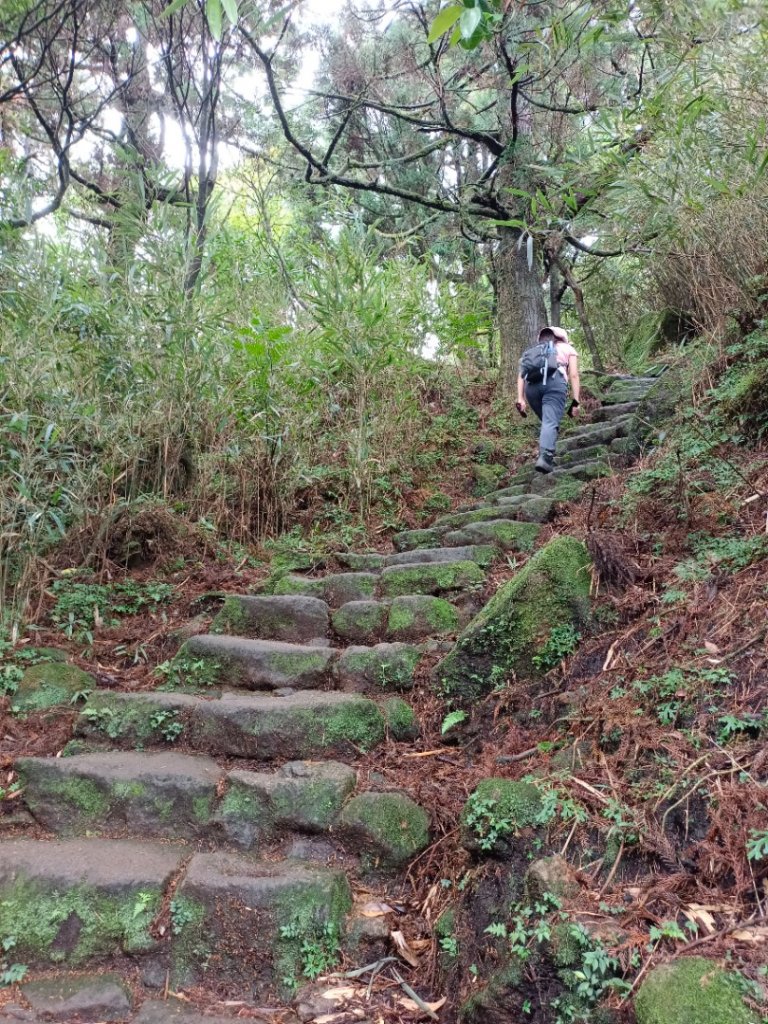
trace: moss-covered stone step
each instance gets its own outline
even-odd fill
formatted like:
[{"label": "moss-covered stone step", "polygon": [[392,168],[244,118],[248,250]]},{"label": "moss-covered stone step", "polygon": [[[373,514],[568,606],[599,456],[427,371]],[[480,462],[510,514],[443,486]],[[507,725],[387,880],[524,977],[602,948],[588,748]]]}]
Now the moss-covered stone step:
[{"label": "moss-covered stone step", "polygon": [[531,481],[531,490],[545,497],[563,501],[574,500],[580,496],[585,483],[611,475],[612,471],[609,463],[605,460],[594,460],[586,462],[579,462],[562,467],[558,467],[548,474],[537,474],[536,478]]},{"label": "moss-covered stone step", "polygon": [[639,407],[640,402],[626,402],[597,408],[592,414],[592,418],[593,422],[609,422],[617,418],[632,415],[636,412]]},{"label": "moss-covered stone step", "polygon": [[393,535],[392,542],[396,551],[404,551],[422,548],[429,548],[438,546],[442,536],[448,528],[435,525],[430,528],[405,531]]},{"label": "moss-covered stone step", "polygon": [[366,600],[375,596],[378,579],[376,573],[364,572],[352,572],[348,573],[333,574],[318,578],[311,578],[295,575],[289,575],[282,578],[275,587],[275,595],[297,595],[315,597],[322,600],[332,608],[337,608],[349,601]]},{"label": "moss-covered stone step", "polygon": [[122,752],[89,754],[62,758],[22,758],[15,764],[21,776],[25,804],[39,823],[57,834],[81,834],[86,831],[129,830],[130,835],[182,838],[197,838],[208,830],[219,787],[225,774],[214,761],[206,757],[182,755],[174,752],[140,753]]},{"label": "moss-covered stone step", "polygon": [[374,552],[355,553],[351,552],[340,552],[335,555],[338,562],[354,572],[375,572],[381,569],[384,563],[384,555]]},{"label": "moss-covered stone step", "polygon": [[255,860],[248,855],[221,852],[195,854],[173,898],[176,921],[172,918],[171,981],[175,988],[197,984],[226,984],[229,993],[250,999],[278,990],[286,997],[304,977],[307,949],[318,951],[318,955],[334,956],[344,932],[345,919],[353,903],[349,884],[344,873],[291,861],[274,863]]},{"label": "moss-covered stone step", "polygon": [[40,663],[26,670],[12,699],[12,707],[16,713],[26,714],[59,706],[70,706],[76,695],[85,694],[94,688],[95,680],[93,676],[72,665],[57,660]]},{"label": "moss-covered stone step", "polygon": [[384,643],[373,646],[350,646],[342,654],[335,668],[339,688],[345,692],[378,693],[390,691],[404,691],[412,689],[416,669],[422,655],[422,648],[418,645],[403,643]]},{"label": "moss-covered stone step", "polygon": [[392,599],[390,605],[385,634],[385,639],[390,642],[418,642],[425,639],[452,636],[458,631],[461,621],[458,610],[448,601],[443,598],[427,595],[412,594]]},{"label": "moss-covered stone step", "polygon": [[337,821],[345,802],[355,788],[356,772],[344,764],[332,761],[316,762],[299,761],[286,763],[275,774],[236,770],[227,775],[227,788],[217,807],[213,820],[228,842],[245,849],[251,849],[286,832],[314,834],[328,833]]},{"label": "moss-covered stone step", "polygon": [[369,645],[377,643],[384,635],[389,614],[389,603],[369,600],[349,602],[334,612],[332,618],[332,630],[340,640],[346,643]]},{"label": "moss-covered stone step", "polygon": [[[262,862],[244,854],[224,853],[195,853],[183,871],[190,849],[161,844],[92,839],[59,842],[15,841],[0,843],[0,932],[15,938],[14,957],[31,967],[62,966],[78,967],[92,960],[125,955],[153,961],[162,977],[170,961],[172,985],[180,987],[211,979],[228,984],[230,993],[262,997],[292,988],[302,976],[302,948],[307,942],[323,949],[338,945],[352,901],[349,884],[343,873],[296,862]],[[171,924],[163,940],[156,938],[154,928],[167,888],[180,871],[182,875],[170,904]]]},{"label": "moss-covered stone step", "polygon": [[532,496],[526,495],[509,499],[510,504],[501,504],[502,498],[499,504],[491,504],[485,503],[467,511],[454,513],[440,518],[447,532],[462,529],[469,524],[507,519],[515,520],[513,509],[530,498]]},{"label": "moss-covered stone step", "polygon": [[464,545],[474,543],[488,543],[504,551],[514,551],[525,552],[533,549],[541,531],[541,527],[534,523],[505,520],[496,520],[488,522],[471,523],[460,530],[452,531],[445,535],[443,542],[447,545]]},{"label": "moss-covered stone step", "polygon": [[481,543],[477,544],[470,544],[463,546],[425,548],[402,552],[387,556],[385,560],[385,567],[433,562],[438,563],[464,561],[474,562],[482,566],[490,566],[500,553],[493,545]]},{"label": "moss-covered stone step", "polygon": [[385,738],[386,718],[375,702],[358,695],[320,691],[287,691],[282,694],[228,693],[211,700],[189,695],[153,692],[121,693],[98,691],[77,718],[75,734],[122,748],[140,748],[184,743],[201,752],[214,755],[244,757],[259,761],[314,759],[318,757],[345,757],[374,747]]},{"label": "moss-covered stone step", "polygon": [[0,842],[0,934],[15,937],[14,959],[33,967],[57,964],[82,965],[92,959],[124,954],[134,956],[158,952],[160,942],[152,935],[152,924],[160,909],[165,890],[180,867],[189,850],[164,844],[127,841],[87,840],[55,841],[16,840]]},{"label": "moss-covered stone step", "polygon": [[212,623],[211,633],[302,644],[327,637],[329,628],[329,608],[325,602],[313,597],[297,596],[243,596],[235,595],[226,599],[221,610]]},{"label": "moss-covered stone step", "polygon": [[380,592],[381,596],[390,598],[409,595],[431,595],[454,594],[461,591],[483,588],[487,575],[476,562],[466,561],[453,562],[419,562],[407,565],[386,567],[381,573]]},{"label": "moss-covered stone step", "polygon": [[554,514],[556,501],[561,500],[567,500],[553,493],[549,493],[545,496],[531,493],[522,501],[518,501],[513,505],[505,504],[513,499],[501,499],[498,506],[504,509],[508,518],[523,522],[542,524],[548,522]]},{"label": "moss-covered stone step", "polygon": [[429,842],[429,818],[426,811],[404,794],[367,792],[355,797],[346,804],[341,816],[340,831],[354,841],[356,847],[362,850],[364,857],[364,866],[371,868],[396,868],[404,866],[415,856],[425,849]]},{"label": "moss-covered stone step", "polygon": [[183,645],[176,660],[181,669],[172,681],[175,688],[200,692],[200,670],[184,673],[184,666],[194,666],[201,661],[207,665],[205,680],[208,685],[228,686],[248,690],[274,690],[289,687],[296,689],[315,689],[326,685],[331,678],[332,666],[339,653],[328,646],[312,646],[226,636],[202,635],[191,638]]},{"label": "moss-covered stone step", "polygon": [[334,692],[307,691],[276,696],[224,694],[220,700],[200,703],[190,722],[190,742],[196,749],[217,755],[246,757],[257,761],[290,760],[353,756],[360,750],[370,750],[384,740],[386,733],[386,718],[375,702],[358,695]]},{"label": "moss-covered stone step", "polygon": [[638,1024],[756,1024],[764,1016],[764,1012],[755,1012],[747,1003],[747,987],[744,979],[738,972],[727,969],[718,962],[699,957],[691,957],[660,965],[651,970],[638,991],[635,1001],[635,1011]]},{"label": "moss-covered stone step", "polygon": [[580,463],[603,459],[609,455],[610,447],[602,444],[596,444],[582,448],[564,452],[556,457],[556,466],[562,467],[580,464]]},{"label": "moss-covered stone step", "polygon": [[589,618],[591,577],[591,561],[585,546],[574,538],[563,536],[555,539],[538,551],[514,577],[499,590],[460,635],[453,650],[434,670],[435,685],[444,693],[466,702],[490,690],[511,677],[536,679],[558,662],[562,645],[554,631],[558,630],[572,638]]},{"label": "moss-covered stone step", "polygon": [[616,437],[625,436],[629,431],[634,420],[634,416],[618,417],[606,423],[596,423],[581,429],[577,432],[567,434],[559,440],[557,448],[559,453],[572,451],[576,449],[589,447],[599,444],[608,444]]}]

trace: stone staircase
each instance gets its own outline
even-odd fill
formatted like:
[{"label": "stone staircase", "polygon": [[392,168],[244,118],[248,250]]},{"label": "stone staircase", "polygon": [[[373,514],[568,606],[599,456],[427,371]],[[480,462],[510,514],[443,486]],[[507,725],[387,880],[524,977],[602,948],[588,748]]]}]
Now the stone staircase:
[{"label": "stone staircase", "polygon": [[541,477],[525,466],[506,487],[423,528],[395,535],[393,553],[339,554],[345,572],[315,577],[287,575],[270,595],[233,595],[225,601],[208,634],[187,640],[158,689],[136,692],[96,689],[78,714],[73,741],[59,758],[21,758],[17,764],[26,807],[35,822],[28,832],[0,843],[0,936],[15,940],[12,959],[39,971],[102,964],[131,965],[146,991],[202,985],[248,999],[287,991],[342,944],[351,956],[365,937],[365,921],[355,913],[351,881],[363,875],[369,886],[401,869],[429,844],[429,814],[401,792],[360,791],[354,763],[382,743],[417,739],[420,725],[404,698],[425,652],[450,653],[456,635],[481,611],[490,566],[506,552],[529,553],[559,502],[577,499],[588,482],[610,473],[615,460],[626,459],[638,421],[636,410],[658,378],[614,378],[591,422],[574,424],[560,440],[556,472]]}]

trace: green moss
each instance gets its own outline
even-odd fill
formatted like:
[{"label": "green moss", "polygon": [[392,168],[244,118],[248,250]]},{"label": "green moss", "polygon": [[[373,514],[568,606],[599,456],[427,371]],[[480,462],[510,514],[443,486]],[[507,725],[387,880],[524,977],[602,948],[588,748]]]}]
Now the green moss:
[{"label": "green moss", "polygon": [[277,929],[273,958],[276,976],[285,994],[291,994],[302,980],[332,968],[338,957],[346,917],[352,907],[352,894],[346,878],[340,874],[335,874],[325,883],[297,885],[281,894],[274,909]]},{"label": "green moss", "polygon": [[[101,787],[91,780],[83,778],[73,777],[53,780],[45,786],[48,795],[55,796],[61,803],[70,805],[74,809],[82,816],[94,820],[105,818],[110,811],[110,802],[108,797]],[[30,803],[31,807],[34,811],[34,804]]]},{"label": "green moss", "polygon": [[156,797],[152,805],[155,813],[160,820],[164,821],[168,821],[173,817],[175,809],[175,803],[171,798]]},{"label": "green moss", "polygon": [[586,486],[584,482],[571,477],[560,478],[557,483],[548,494],[554,501],[563,502],[577,501],[580,498]]},{"label": "green moss", "polygon": [[372,859],[367,862],[367,866],[399,867],[406,863],[429,844],[429,818],[424,810],[403,794],[367,792],[355,797],[346,805],[342,814],[342,825],[358,837],[367,848]]},{"label": "green moss", "polygon": [[318,648],[300,652],[272,652],[269,657],[269,666],[275,672],[289,677],[326,671],[328,659],[327,649]]},{"label": "green moss", "polygon": [[462,813],[461,820],[465,833],[465,845],[487,851],[493,851],[499,841],[516,834],[522,829],[535,825],[541,809],[542,797],[536,786],[530,783],[513,781],[501,778],[490,778],[480,782],[465,804]]},{"label": "green moss", "polygon": [[281,578],[272,590],[275,595],[298,596],[305,596],[316,597],[322,599],[324,594],[322,580],[320,579],[309,579],[304,577],[288,575]]},{"label": "green moss", "polygon": [[341,563],[354,572],[375,572],[381,569],[384,563],[384,556],[377,553],[346,553],[341,553],[336,556]]},{"label": "green moss", "polygon": [[66,962],[75,966],[97,956],[106,956],[121,952],[134,953],[151,949],[156,944],[148,930],[161,905],[161,894],[158,890],[148,889],[123,895],[106,895],[84,886],[62,891],[51,891],[24,878],[0,889],[0,934],[15,936],[14,956],[19,960],[42,964]]},{"label": "green moss", "polygon": [[360,682],[381,688],[383,690],[410,690],[413,686],[415,671],[421,657],[421,651],[415,646],[403,645],[393,648],[348,649],[342,656],[339,666],[345,676],[357,677]]},{"label": "green moss", "polygon": [[238,636],[249,636],[251,631],[249,618],[241,601],[234,596],[226,599],[221,609],[211,624],[210,632],[214,634],[222,634]]},{"label": "green moss", "polygon": [[160,743],[175,742],[183,733],[186,726],[185,718],[187,711],[184,707],[175,708],[160,701],[153,701],[151,696],[127,700],[116,694],[100,692],[92,695],[77,721],[77,732],[81,735],[105,738],[124,746],[142,747],[148,743]]},{"label": "green moss", "polygon": [[192,813],[196,821],[203,824],[208,822],[211,818],[213,802],[214,799],[212,795],[199,795],[192,798]]},{"label": "green moss", "polygon": [[433,636],[456,633],[459,626],[459,617],[457,609],[445,599],[424,595],[414,595],[393,599],[387,623],[386,637],[391,640],[412,640]]},{"label": "green moss", "polygon": [[465,526],[471,524],[492,521],[509,517],[511,509],[510,507],[499,506],[494,508],[482,508],[460,513],[455,513],[442,517],[438,521],[440,525],[453,529],[461,529]]},{"label": "green moss", "polygon": [[737,973],[724,970],[715,962],[698,957],[679,960],[654,968],[641,986],[634,1003],[638,1024],[755,1024],[759,1015],[750,1010],[744,1001],[743,979]]},{"label": "green moss", "polygon": [[234,780],[230,780],[227,790],[219,806],[219,816],[226,818],[235,818],[255,822],[264,816],[264,805],[259,793],[251,787],[245,786]]},{"label": "green moss", "polygon": [[534,678],[542,674],[532,658],[545,647],[554,627],[569,624],[582,624],[589,615],[590,559],[584,544],[564,535],[555,539],[535,554],[518,574],[498,591],[460,636],[454,649],[436,669],[436,678],[443,692],[461,700],[473,699],[498,685],[514,674],[519,678]]},{"label": "green moss", "polygon": [[53,707],[69,705],[76,694],[90,691],[96,682],[92,676],[76,667],[65,663],[51,661],[38,664],[26,670],[14,695],[12,707],[15,712],[23,714],[44,710]]},{"label": "green moss", "polygon": [[179,988],[190,985],[198,981],[202,970],[204,970],[213,948],[213,940],[206,933],[206,924],[207,912],[205,906],[182,893],[173,897],[170,904],[171,940],[171,980],[174,986]]},{"label": "green moss", "polygon": [[418,530],[405,531],[393,537],[393,543],[397,551],[414,550],[425,548],[433,548],[439,546],[441,538],[441,531],[433,529],[422,529]]},{"label": "green moss", "polygon": [[467,561],[441,563],[424,563],[413,565],[393,566],[384,571],[381,578],[381,594],[386,597],[425,594],[434,594],[483,587],[486,577],[478,563]]},{"label": "green moss", "polygon": [[385,723],[382,713],[373,702],[362,697],[357,700],[349,700],[337,705],[306,709],[300,708],[264,714],[251,726],[252,735],[258,736],[264,733],[277,733],[291,735],[294,740],[294,748],[298,756],[308,757],[350,744],[367,751],[383,741],[385,734]]},{"label": "green moss", "polygon": [[377,602],[366,601],[362,602],[350,602],[342,606],[332,617],[332,626],[335,633],[342,638],[363,641],[369,641],[379,637],[384,628],[388,611],[386,605]]},{"label": "green moss", "polygon": [[417,717],[413,709],[399,697],[391,697],[383,703],[383,709],[389,733],[396,741],[406,741],[416,739],[419,734],[419,725]]},{"label": "green moss", "polygon": [[525,552],[532,550],[541,532],[539,524],[506,520],[496,520],[491,522],[470,524],[462,530],[449,534],[446,538],[446,542],[460,544],[471,544],[480,541],[488,541],[505,550],[511,550]]},{"label": "green moss", "polygon": [[145,798],[147,795],[147,786],[143,783],[135,781],[129,782],[117,782],[112,787],[112,791],[115,797],[122,800],[136,800]]}]

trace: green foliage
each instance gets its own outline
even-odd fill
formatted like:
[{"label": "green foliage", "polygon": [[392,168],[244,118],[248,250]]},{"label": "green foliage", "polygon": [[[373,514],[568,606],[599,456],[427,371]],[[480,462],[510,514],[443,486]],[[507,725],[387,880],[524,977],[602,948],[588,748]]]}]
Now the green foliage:
[{"label": "green foliage", "polygon": [[462,710],[455,710],[446,715],[441,726],[441,734],[444,735],[467,719],[468,715],[466,711]]},{"label": "green foliage", "polygon": [[217,684],[222,666],[220,662],[215,659],[205,658],[196,658],[188,654],[181,653],[173,659],[162,663],[157,666],[155,673],[163,682],[161,689],[171,691],[181,690],[205,692]]},{"label": "green foliage", "polygon": [[574,652],[581,638],[581,634],[573,624],[566,623],[552,628],[548,638],[543,647],[532,656],[533,663],[540,671],[545,672],[557,666],[566,658]]},{"label": "green foliage", "polygon": [[171,585],[156,581],[140,584],[131,579],[106,585],[90,581],[84,582],[82,577],[89,575],[78,569],[76,574],[63,575],[52,584],[51,590],[56,599],[51,615],[53,622],[66,636],[92,642],[96,619],[111,625],[117,624],[120,616],[137,614],[146,609],[154,609],[159,605],[169,601],[174,592]]},{"label": "green foliage", "polygon": [[[298,948],[299,962],[303,976],[312,980],[332,969],[338,961],[340,946],[340,930],[336,921],[328,921],[308,927],[304,916],[298,915],[293,920],[279,928],[280,937]],[[295,990],[299,980],[292,976],[285,976],[282,980],[288,990]]]},{"label": "green foliage", "polygon": [[747,846],[747,856],[750,861],[760,861],[768,859],[768,830],[761,831],[756,829],[751,829]]},{"label": "green foliage", "polygon": [[27,966],[17,963],[10,962],[7,956],[17,944],[17,940],[15,936],[6,936],[0,944],[2,947],[2,956],[0,956],[0,987],[5,987],[21,982],[25,976],[28,970]]}]

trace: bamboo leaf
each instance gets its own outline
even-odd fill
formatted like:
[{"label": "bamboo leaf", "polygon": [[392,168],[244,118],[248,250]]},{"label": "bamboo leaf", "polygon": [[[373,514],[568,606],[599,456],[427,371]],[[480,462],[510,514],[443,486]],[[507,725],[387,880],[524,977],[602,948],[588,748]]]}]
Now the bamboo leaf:
[{"label": "bamboo leaf", "polygon": [[435,18],[430,29],[427,39],[427,43],[433,43],[452,28],[461,17],[464,10],[463,6],[451,6],[442,10]]},{"label": "bamboo leaf", "polygon": [[238,0],[221,0],[224,11],[231,24],[235,24],[238,19]]},{"label": "bamboo leaf", "polygon": [[173,0],[162,12],[162,17],[169,17],[178,12],[187,2],[187,0]]},{"label": "bamboo leaf", "polygon": [[206,17],[212,37],[217,41],[221,40],[223,29],[223,13],[221,0],[207,0],[205,8]]}]

